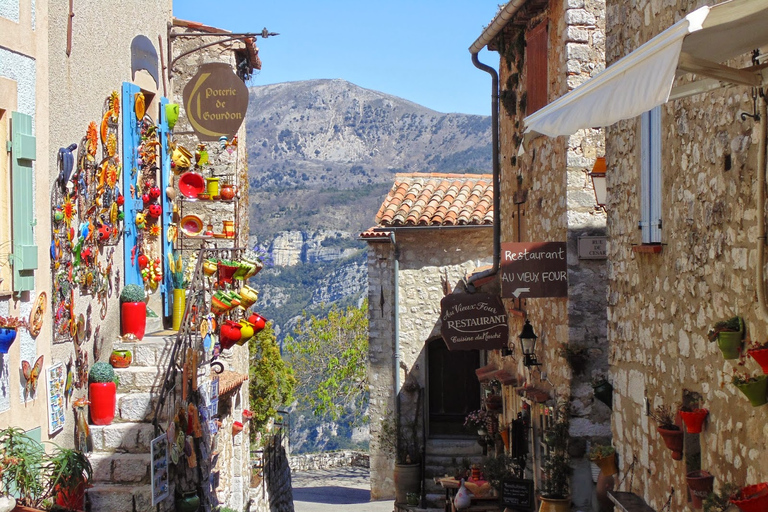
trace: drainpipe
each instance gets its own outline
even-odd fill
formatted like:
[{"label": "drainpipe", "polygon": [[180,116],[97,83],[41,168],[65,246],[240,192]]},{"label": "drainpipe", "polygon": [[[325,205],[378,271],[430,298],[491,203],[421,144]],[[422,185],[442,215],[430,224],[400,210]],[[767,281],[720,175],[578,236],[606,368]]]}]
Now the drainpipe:
[{"label": "drainpipe", "polygon": [[393,380],[395,403],[395,409],[396,457],[400,451],[400,438],[399,434],[400,424],[400,375],[399,377],[401,359],[400,354],[399,331],[399,250],[396,241],[395,230],[390,231],[390,240],[393,245],[394,259],[394,322],[393,335],[394,339],[393,370]]},{"label": "drainpipe", "polygon": [[493,268],[471,275],[467,282],[469,291],[473,291],[474,287],[472,283],[482,278],[496,275],[498,271],[500,262],[500,174],[499,151],[499,81],[497,72],[490,66],[479,62],[477,51],[471,54],[473,63],[477,68],[490,74],[492,79],[492,101],[491,111],[492,133],[492,157],[493,189]]},{"label": "drainpipe", "polygon": [[768,134],[768,110],[766,107],[766,101],[762,93],[758,98],[760,120],[758,157],[757,168],[757,198],[756,205],[758,209],[759,220],[758,225],[757,248],[757,293],[760,312],[764,320],[768,316],[768,307],[766,304],[764,262],[766,239],[765,203],[766,167],[766,137]]}]

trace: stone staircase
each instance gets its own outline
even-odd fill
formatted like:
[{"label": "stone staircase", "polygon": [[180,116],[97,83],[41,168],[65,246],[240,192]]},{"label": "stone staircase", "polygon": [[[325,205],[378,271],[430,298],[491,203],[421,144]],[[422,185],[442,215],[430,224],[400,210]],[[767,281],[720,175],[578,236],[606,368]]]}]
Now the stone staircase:
[{"label": "stone staircase", "polygon": [[482,448],[475,440],[459,439],[428,439],[426,449],[425,478],[424,485],[428,507],[443,510],[445,498],[445,490],[438,484],[434,483],[434,477],[441,477],[447,474],[453,476],[459,463],[466,458],[472,463],[481,463],[483,458]]},{"label": "stone staircase", "polygon": [[[117,392],[115,417],[111,425],[103,426],[90,425],[94,451],[89,456],[93,469],[93,485],[87,492],[92,511],[105,512],[136,512],[153,511],[151,491],[150,444],[155,435],[152,423],[158,393],[168,367],[168,359],[176,333],[165,335],[146,335],[142,341],[131,343],[114,343],[113,349],[131,350],[133,358],[130,368],[114,369],[120,380]],[[167,414],[161,414],[161,420],[167,420]]]}]

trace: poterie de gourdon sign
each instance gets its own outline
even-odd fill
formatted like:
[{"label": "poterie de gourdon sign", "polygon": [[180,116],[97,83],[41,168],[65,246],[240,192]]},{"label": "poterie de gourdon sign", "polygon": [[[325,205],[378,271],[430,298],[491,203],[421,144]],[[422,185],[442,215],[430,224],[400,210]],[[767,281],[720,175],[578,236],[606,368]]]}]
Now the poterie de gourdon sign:
[{"label": "poterie de gourdon sign", "polygon": [[567,266],[567,247],[565,242],[509,242],[501,244],[502,257],[501,262],[501,297],[510,298],[567,297],[568,293]]},{"label": "poterie de gourdon sign", "polygon": [[184,108],[189,122],[200,140],[217,141],[223,136],[230,138],[235,135],[244,120],[248,105],[248,89],[240,78],[235,75],[228,64],[220,63],[209,63],[201,66],[184,88],[183,93]]},{"label": "poterie de gourdon sign", "polygon": [[499,297],[484,293],[468,294],[464,293],[446,295],[441,301],[441,334],[449,350],[460,350],[481,349],[488,350],[502,348],[506,345],[508,338],[508,331],[507,314]]}]

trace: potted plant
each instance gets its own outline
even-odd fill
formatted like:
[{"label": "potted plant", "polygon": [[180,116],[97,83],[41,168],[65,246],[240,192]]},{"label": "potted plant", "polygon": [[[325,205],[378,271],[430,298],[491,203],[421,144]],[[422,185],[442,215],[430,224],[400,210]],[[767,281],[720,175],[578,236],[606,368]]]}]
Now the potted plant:
[{"label": "potted plant", "polygon": [[45,456],[45,451],[39,443],[28,436],[22,429],[10,427],[0,431],[0,495],[16,497],[17,508],[21,506],[30,507],[39,507],[49,494],[46,483],[42,477],[42,469]]},{"label": "potted plant", "polygon": [[0,316],[0,353],[5,354],[16,339],[18,329],[26,326],[25,321],[16,317],[7,316],[9,317]]},{"label": "potted plant", "polygon": [[673,460],[682,460],[683,448],[683,442],[684,434],[680,427],[675,424],[674,415],[670,406],[666,405],[659,405],[650,416],[658,423],[657,430],[662,437],[666,446],[672,451],[672,456]]},{"label": "potted plant", "polygon": [[91,464],[83,452],[73,449],[56,446],[53,452],[48,458],[45,470],[50,479],[53,492],[56,497],[55,502],[57,506],[69,511],[84,509],[84,500],[85,490],[93,475]]},{"label": "potted plant", "polygon": [[569,512],[571,503],[570,498],[569,478],[571,473],[570,460],[568,452],[569,430],[569,423],[567,403],[561,402],[556,409],[554,422],[545,433],[544,438],[550,452],[544,457],[542,466],[544,475],[540,492],[541,505],[538,512]]},{"label": "potted plant", "polygon": [[688,433],[701,433],[704,421],[710,412],[704,408],[700,408],[696,404],[691,406],[684,406],[679,409],[680,415]]},{"label": "potted plant", "polygon": [[601,401],[610,408],[612,408],[612,397],[613,387],[604,375],[598,375],[592,380],[592,385],[594,392],[594,397]]},{"label": "potted plant", "polygon": [[763,373],[768,374],[768,341],[763,342],[753,342],[750,346],[749,350],[747,351],[749,355],[753,359],[761,366]]},{"label": "potted plant", "polygon": [[604,476],[611,476],[619,472],[616,462],[616,453],[615,448],[611,445],[594,445],[589,452],[589,459],[593,462],[600,468],[601,472]]},{"label": "potted plant", "polygon": [[95,425],[109,425],[114,420],[116,400],[116,377],[112,366],[104,362],[95,362],[91,368],[89,374],[89,392],[91,423]]},{"label": "potted plant", "polygon": [[744,323],[740,316],[734,316],[727,320],[716,322],[708,334],[710,341],[717,341],[718,346],[722,353],[724,358],[729,360],[739,358],[741,350],[744,331]]},{"label": "potted plant", "polygon": [[500,454],[486,458],[483,463],[483,473],[484,477],[499,494],[503,481],[513,478],[521,478],[525,469],[525,457],[518,458],[505,454]]},{"label": "potted plant", "polygon": [[477,430],[479,436],[492,436],[498,428],[496,415],[491,413],[484,409],[481,409],[471,412],[465,417],[464,426],[466,426]]},{"label": "potted plant", "polygon": [[417,420],[398,425],[393,420],[383,422],[379,440],[382,449],[395,454],[394,481],[396,503],[407,503],[407,493],[419,493],[421,489],[421,460],[419,446],[419,440],[417,432]]},{"label": "potted plant", "polygon": [[120,297],[121,307],[121,334],[125,335],[130,333],[136,336],[139,340],[143,339],[146,326],[146,317],[147,313],[145,299],[145,291],[143,285],[133,284],[127,284],[121,291]]},{"label": "potted plant", "polygon": [[724,512],[731,507],[730,499],[739,491],[739,487],[734,484],[729,482],[722,485],[719,492],[711,492],[703,502],[704,512]]},{"label": "potted plant", "polygon": [[[756,407],[764,405],[768,402],[766,395],[768,388],[768,375],[764,374],[756,376],[753,376],[734,367],[733,372],[732,383],[748,398],[752,406]],[[742,365],[743,361],[738,364]]]},{"label": "potted plant", "polygon": [[687,473],[686,478],[690,493],[693,508],[698,509],[702,509],[703,501],[711,492],[712,494],[714,478],[708,471],[698,470]]},{"label": "potted plant", "polygon": [[184,266],[180,252],[174,260],[173,254],[168,255],[169,268],[173,287],[172,329],[177,331],[180,329],[186,306],[186,289],[187,283],[185,277]]},{"label": "potted plant", "polygon": [[755,485],[750,485],[742,488],[734,495],[730,499],[730,503],[735,505],[744,512],[764,512],[768,510],[768,483],[763,482]]}]

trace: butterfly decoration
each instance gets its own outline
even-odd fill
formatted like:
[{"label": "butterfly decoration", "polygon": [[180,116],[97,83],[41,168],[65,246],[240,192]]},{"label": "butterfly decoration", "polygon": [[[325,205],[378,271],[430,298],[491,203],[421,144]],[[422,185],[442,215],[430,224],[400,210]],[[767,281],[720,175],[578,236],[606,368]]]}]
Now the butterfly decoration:
[{"label": "butterfly decoration", "polygon": [[32,367],[29,362],[25,360],[22,360],[22,371],[26,380],[25,389],[25,395],[29,397],[36,393],[36,390],[38,378],[42,370],[44,357],[42,354],[33,365]]}]

